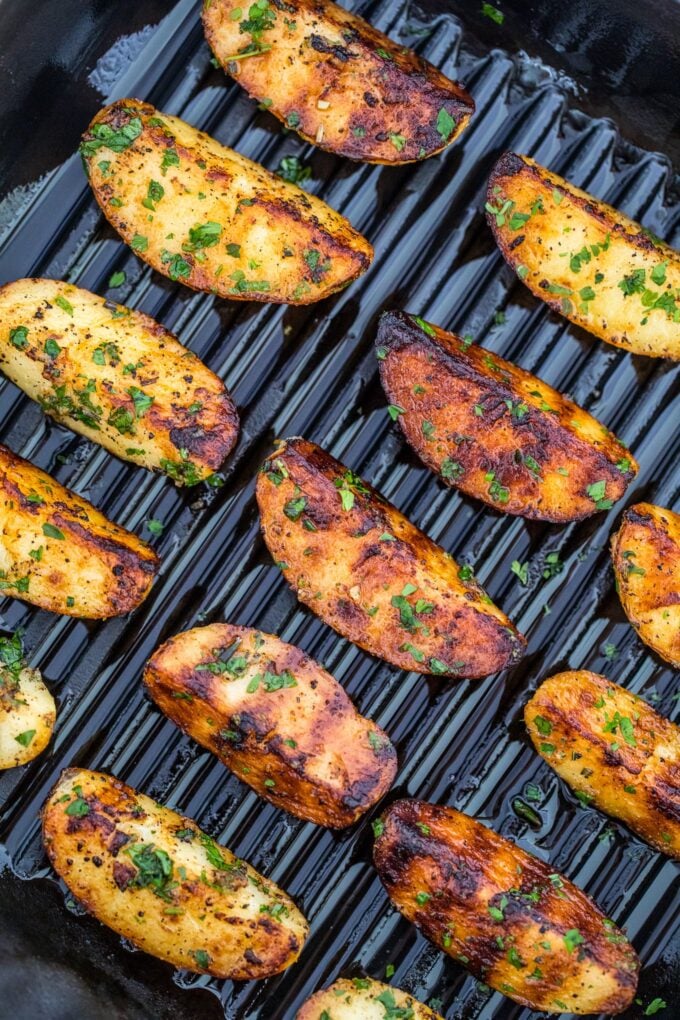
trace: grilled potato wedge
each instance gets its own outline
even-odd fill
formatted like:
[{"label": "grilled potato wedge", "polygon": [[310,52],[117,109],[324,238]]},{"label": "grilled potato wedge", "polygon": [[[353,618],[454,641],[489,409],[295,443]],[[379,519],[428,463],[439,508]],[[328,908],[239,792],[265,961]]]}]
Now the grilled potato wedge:
[{"label": "grilled potato wedge", "polygon": [[370,245],[344,218],[320,200],[276,176],[179,119],[162,114],[146,103],[124,98],[98,112],[84,136],[81,151],[95,196],[107,219],[137,255],[161,273],[196,290],[238,300],[308,304],[324,298],[346,286],[368,269],[374,252]]},{"label": "grilled potato wedge", "polygon": [[620,528],[612,537],[612,556],[617,588],[625,613],[641,639],[659,655],[680,669],[680,515],[665,508],[646,503],[640,503],[628,508],[624,513]]},{"label": "grilled potato wedge", "polygon": [[448,79],[432,65],[378,31],[360,17],[327,0],[258,1],[240,8],[233,0],[203,0],[203,23],[208,43],[222,66],[253,97],[265,103],[269,111],[308,141],[337,154],[372,163],[400,164],[423,159],[444,149],[465,128],[474,110],[474,102],[462,86]]},{"label": "grilled potato wedge", "polygon": [[680,254],[616,209],[600,201],[526,157],[506,152],[494,166],[489,182],[486,209],[488,222],[504,257],[531,291],[555,310],[604,341],[636,354],[680,360]]},{"label": "grilled potato wedge", "polygon": [[621,497],[639,468],[624,446],[593,417],[539,379],[494,354],[403,312],[388,312],[381,317],[377,337],[377,349],[382,383],[404,434],[426,465],[448,483],[504,512],[554,522],[577,520],[610,506]]},{"label": "grilled potato wedge", "polygon": [[334,828],[349,826],[388,790],[396,774],[397,754],[386,734],[373,723],[359,715],[341,685],[318,664],[296,648],[274,636],[248,628],[219,623],[183,632],[162,645],[147,663],[144,679],[149,694],[171,720],[210,751],[265,799],[303,819]]},{"label": "grilled potato wedge", "polygon": [[496,672],[518,661],[526,643],[506,616],[495,606],[474,579],[462,579],[455,561],[355,474],[316,445],[298,437],[285,442],[262,467],[256,490],[265,542],[299,599],[344,637],[399,668],[454,677],[478,678]]},{"label": "grilled potato wedge", "polygon": [[239,417],[221,380],[164,328],[147,315],[113,303],[86,290],[50,279],[23,279],[0,287],[0,368],[53,418],[98,443],[120,458],[166,473],[179,485],[197,483],[217,470],[236,442]]},{"label": "grilled potato wedge", "polygon": [[339,979],[327,988],[312,995],[297,1012],[295,1020],[371,1020],[385,1020],[387,1016],[406,1020],[444,1020],[441,1016],[402,990],[372,979],[362,977],[350,979]]},{"label": "grilled potato wedge", "polygon": [[56,613],[97,619],[126,614],[138,606],[148,593],[159,565],[158,557],[152,549],[134,535],[109,521],[89,503],[4,446],[0,446],[0,591]]},{"label": "grilled potato wedge", "polygon": [[588,897],[565,878],[552,872],[549,866],[473,819],[451,808],[406,799],[393,804],[383,817],[382,832],[374,846],[374,862],[388,894],[397,909],[437,946],[464,965],[482,981],[524,1006],[556,1013],[620,1013],[629,1006],[636,991],[638,962],[635,952],[619,929],[604,917]]},{"label": "grilled potato wedge", "polygon": [[253,980],[279,973],[297,960],[309,929],[305,918],[284,892],[199,829],[194,822],[140,794],[109,775],[76,768],[64,770],[42,811],[43,837],[50,862],[77,900],[96,918],[146,952],[179,967],[233,980]]},{"label": "grilled potato wedge", "polygon": [[43,681],[39,670],[28,667],[23,655],[23,648],[20,635],[17,631],[11,638],[0,637],[0,770],[25,764],[39,755],[49,742],[56,719],[56,709],[54,699]]},{"label": "grilled potato wedge", "polygon": [[641,699],[603,677],[588,671],[568,671],[546,679],[525,706],[524,719],[535,748],[585,803],[590,803],[626,824],[643,839],[662,852],[680,860],[680,728],[658,714]]}]

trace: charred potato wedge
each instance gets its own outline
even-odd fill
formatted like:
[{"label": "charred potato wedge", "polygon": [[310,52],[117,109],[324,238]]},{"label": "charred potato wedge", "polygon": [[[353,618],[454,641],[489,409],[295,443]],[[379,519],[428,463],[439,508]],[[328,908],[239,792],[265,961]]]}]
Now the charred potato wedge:
[{"label": "charred potato wedge", "polygon": [[503,255],[529,289],[550,307],[604,341],[636,354],[680,360],[680,254],[617,210],[587,194],[525,156],[505,152],[494,167],[489,181],[486,208],[487,220]]},{"label": "charred potato wedge", "polygon": [[295,1020],[371,1020],[385,1020],[392,1017],[396,1020],[444,1020],[441,1016],[405,992],[387,984],[364,977],[349,979],[339,979],[327,988],[312,995],[297,1012]]},{"label": "charred potato wedge", "polygon": [[138,606],[148,594],[159,564],[158,557],[152,549],[134,535],[109,521],[89,503],[4,446],[0,446],[0,593],[16,597],[44,609],[65,615],[100,619],[126,614]]},{"label": "charred potato wedge", "polygon": [[601,676],[587,671],[567,671],[544,681],[525,707],[524,717],[532,742],[539,753],[585,804],[590,804],[625,823],[644,840],[662,852],[680,860],[680,728],[658,714],[641,699]]},{"label": "charred potato wedge", "polygon": [[630,1005],[635,994],[639,964],[633,948],[614,923],[605,918],[586,895],[544,863],[471,818],[451,808],[404,799],[391,805],[380,824],[382,830],[374,846],[374,862],[389,896],[396,908],[439,948],[470,970],[476,977],[525,1007],[557,1013],[620,1013]]},{"label": "charred potato wedge", "polygon": [[640,503],[628,508],[623,515],[621,526],[612,539],[612,557],[618,593],[625,613],[642,641],[675,667],[680,669],[680,515],[665,508],[646,503]]},{"label": "charred potato wedge", "polygon": [[56,718],[56,709],[54,699],[43,681],[39,671],[28,666],[23,656],[23,647],[18,631],[10,638],[0,636],[0,770],[25,764],[39,755],[47,745],[51,737]]},{"label": "charred potato wedge", "polygon": [[233,447],[238,433],[238,416],[222,381],[165,329],[146,314],[115,304],[84,289],[50,279],[23,279],[0,287],[0,369],[56,420],[101,445],[120,458],[169,475],[178,484],[195,484],[216,471]]},{"label": "charred potato wedge", "polygon": [[191,821],[105,774],[81,769],[67,769],[60,777],[42,811],[43,838],[50,862],[77,900],[99,920],[139,948],[178,967],[233,980],[262,979],[285,969],[297,960],[309,929],[305,918],[284,892],[203,832]]},{"label": "charred potato wedge", "polygon": [[578,520],[609,507],[622,496],[639,468],[627,449],[592,416],[533,375],[487,351],[404,312],[388,312],[381,317],[377,337],[377,350],[382,384],[391,403],[391,413],[424,463],[447,483],[503,512],[554,522]]},{"label": "charred potato wedge", "polygon": [[369,268],[373,253],[372,247],[344,218],[320,200],[276,176],[178,118],[162,114],[146,103],[124,98],[98,112],[86,133],[80,149],[94,194],[107,219],[140,258],[172,280],[231,299],[302,304],[316,302],[345,287]]},{"label": "charred potato wedge", "polygon": [[396,753],[386,734],[373,723],[359,715],[343,688],[331,675],[301,651],[273,636],[249,628],[215,624],[183,632],[159,647],[146,666],[144,680],[149,694],[169,719],[209,750],[265,799],[303,819],[334,828],[349,826],[389,789],[397,769]]},{"label": "charred potato wedge", "polygon": [[503,612],[496,607],[475,580],[462,575],[455,561],[355,474],[316,445],[298,437],[286,441],[262,467],[256,490],[265,543],[300,600],[343,636],[369,652],[402,669],[454,677],[478,678],[501,670],[519,660],[526,643]]},{"label": "charred potato wedge", "polygon": [[463,88],[413,52],[397,44],[360,17],[327,0],[259,0],[241,7],[232,0],[203,0],[203,23],[208,43],[221,65],[251,96],[266,104],[267,109],[306,140],[338,155],[373,163],[400,164],[423,159],[445,149],[465,128],[474,110],[474,101]]}]

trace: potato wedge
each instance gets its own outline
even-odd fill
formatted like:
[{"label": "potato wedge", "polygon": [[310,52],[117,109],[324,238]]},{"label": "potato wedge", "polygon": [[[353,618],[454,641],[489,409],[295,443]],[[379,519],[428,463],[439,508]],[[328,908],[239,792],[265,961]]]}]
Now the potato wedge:
[{"label": "potato wedge", "polygon": [[285,441],[264,465],[257,481],[256,491],[265,542],[299,599],[345,638],[402,669],[454,677],[476,678],[494,673],[520,660],[526,641],[474,580],[461,573],[455,561],[355,474],[316,445],[299,437]]},{"label": "potato wedge", "polygon": [[642,700],[604,677],[588,671],[567,671],[546,679],[525,706],[524,719],[536,750],[572,789],[583,803],[591,804],[625,823],[644,840],[662,852],[680,860],[680,728],[661,716]]},{"label": "potato wedge", "polygon": [[169,475],[179,485],[194,485],[218,469],[237,441],[238,419],[234,405],[221,380],[164,328],[147,315],[113,303],[86,290],[50,279],[23,279],[0,287],[0,369],[42,407],[46,413],[122,458]]},{"label": "potato wedge", "polygon": [[317,198],[288,183],[181,120],[158,112],[151,105],[131,99],[122,99],[101,110],[92,121],[80,147],[95,197],[108,220],[137,255],[158,271],[197,290],[236,300],[306,304],[319,301],[344,287],[368,269],[374,252],[370,244],[339,214]]},{"label": "potato wedge", "polygon": [[251,96],[265,103],[269,111],[308,141],[337,154],[372,163],[400,164],[423,159],[444,149],[465,128],[474,110],[474,102],[462,86],[450,80],[431,64],[377,30],[360,17],[327,0],[292,0],[284,2],[261,0],[239,7],[234,0],[203,0],[203,23],[208,43],[222,66]]},{"label": "potato wedge", "polygon": [[646,503],[640,503],[625,509],[619,530],[611,537],[612,557],[618,593],[625,613],[642,641],[675,667],[680,669],[680,515],[665,508]]},{"label": "potato wedge", "polygon": [[680,360],[680,254],[616,209],[600,201],[525,156],[505,152],[493,168],[488,186],[486,210],[488,222],[503,255],[529,289],[555,310],[604,341],[637,354]]},{"label": "potato wedge", "polygon": [[99,920],[139,948],[178,967],[233,980],[253,980],[276,974],[290,966],[299,956],[309,928],[304,917],[286,894],[223,846],[216,843],[193,822],[106,774],[74,768],[63,771],[42,812],[43,838],[50,862],[77,900]]},{"label": "potato wedge", "polygon": [[542,862],[472,818],[449,807],[402,799],[391,806],[383,817],[382,832],[374,846],[374,862],[392,903],[432,942],[471,971],[479,979],[524,1006],[556,1013],[620,1013],[633,1001],[639,964],[635,952],[621,931],[604,916],[583,892]]},{"label": "potato wedge", "polygon": [[159,559],[153,550],[133,534],[110,522],[88,502],[61,485],[47,474],[0,445],[0,592],[60,614],[97,619],[126,614],[138,606],[148,594],[159,565]]},{"label": "potato wedge", "polygon": [[43,681],[39,670],[30,668],[23,657],[23,647],[20,635],[18,631],[11,637],[0,637],[0,770],[25,764],[39,755],[49,743],[56,718],[56,709],[54,699]]},{"label": "potato wedge", "polygon": [[363,978],[339,979],[327,988],[317,992],[308,999],[297,1012],[295,1020],[381,1020],[389,1018],[408,1020],[444,1020],[441,1016],[402,990],[372,979]]},{"label": "potato wedge", "polygon": [[274,636],[248,628],[219,623],[180,633],[158,648],[147,664],[143,679],[151,697],[172,721],[215,755],[261,796],[297,817],[336,829],[350,825],[388,790],[397,771],[397,754],[387,735],[375,724],[359,715],[339,682],[300,650]]},{"label": "potato wedge", "polygon": [[376,341],[381,381],[407,440],[427,466],[446,482],[506,513],[555,522],[575,521],[607,508],[622,496],[639,467],[624,446],[595,418],[536,377],[496,355],[404,312],[387,312],[381,317]]}]

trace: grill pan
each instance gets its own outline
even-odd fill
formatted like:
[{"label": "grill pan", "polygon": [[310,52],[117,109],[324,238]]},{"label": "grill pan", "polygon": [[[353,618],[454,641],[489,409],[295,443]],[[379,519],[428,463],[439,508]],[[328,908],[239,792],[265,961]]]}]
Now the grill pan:
[{"label": "grill pan", "polygon": [[[223,472],[224,486],[178,491],[168,481],[124,464],[49,420],[10,383],[0,382],[0,440],[83,495],[117,522],[149,539],[164,559],[159,579],[146,603],[130,618],[100,624],[55,617],[6,598],[0,604],[1,629],[24,628],[29,660],[42,670],[59,703],[56,735],[48,751],[29,766],[0,775],[0,836],[4,860],[14,877],[56,887],[39,839],[38,812],[60,769],[72,763],[109,772],[197,820],[203,828],[289,892],[311,921],[312,934],[297,966],[266,982],[237,984],[179,973],[174,978],[183,989],[208,989],[215,997],[181,994],[118,1016],[223,1016],[235,1020],[291,1020],[308,994],[341,975],[382,976],[392,963],[395,983],[452,1018],[525,1020],[536,1015],[484,987],[422,938],[390,905],[371,863],[373,813],[346,832],[331,832],[294,819],[264,802],[176,728],[143,696],[142,666],[158,643],[189,626],[221,620],[272,631],[322,662],[343,684],[361,711],[387,730],[399,751],[400,769],[389,799],[406,795],[450,804],[476,817],[569,876],[627,931],[644,963],[639,995],[645,1004],[657,994],[669,1004],[663,1016],[680,1015],[679,867],[594,809],[583,808],[531,748],[521,720],[522,705],[544,676],[569,668],[593,669],[641,695],[676,722],[679,712],[673,672],[638,641],[617,600],[607,547],[624,505],[562,528],[505,516],[442,486],[419,462],[388,418],[372,346],[378,314],[386,307],[405,308],[522,365],[593,413],[629,445],[642,466],[625,502],[648,500],[677,509],[680,490],[680,393],[677,367],[609,347],[552,314],[517,281],[498,253],[481,214],[488,171],[504,148],[524,152],[641,221],[675,247],[680,247],[680,185],[667,158],[624,143],[612,121],[575,111],[560,80],[527,74],[526,64],[489,45],[469,47],[454,17],[419,13],[389,0],[348,5],[467,85],[478,111],[459,141],[438,158],[403,168],[372,167],[337,159],[284,132],[210,63],[193,0],[178,0],[126,70],[109,98],[134,95],[190,122],[273,170],[284,155],[298,154],[314,171],[306,187],[338,209],[376,245],[375,264],[363,279],[324,303],[298,309],[217,301],[173,284],[141,264],[102,220],[76,154],[42,180],[13,219],[0,250],[0,282],[29,275],[60,277],[104,295],[112,271],[126,270],[126,284],[108,294],[159,319],[225,380],[240,410],[243,432]],[[355,649],[297,604],[261,542],[253,492],[255,473],[277,437],[296,434],[315,441],[363,476],[460,562],[471,564],[488,593],[530,640],[525,659],[509,673],[475,682],[449,682],[398,671]],[[148,969],[151,984],[170,983],[170,969],[122,950],[115,935],[100,946],[101,966],[135,989]],[[514,560],[531,562],[529,586],[523,587],[509,569]],[[558,551],[563,571],[544,579],[545,556]],[[155,539],[144,526],[151,517],[164,522],[164,534]],[[55,1000],[43,1016],[69,1016]],[[539,799],[527,799],[527,784],[540,790]],[[61,901],[49,924],[67,913]]]}]

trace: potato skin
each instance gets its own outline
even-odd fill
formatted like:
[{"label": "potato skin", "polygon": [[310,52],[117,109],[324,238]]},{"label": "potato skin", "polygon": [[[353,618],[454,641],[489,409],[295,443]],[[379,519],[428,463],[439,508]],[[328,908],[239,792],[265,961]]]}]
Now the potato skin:
[{"label": "potato skin", "polygon": [[234,405],[221,380],[167,330],[145,314],[111,302],[88,291],[60,281],[45,279],[23,279],[0,287],[0,369],[59,422],[99,444],[118,457],[167,474],[178,484],[195,484],[218,469],[235,444],[238,432],[238,419]]},{"label": "potato skin", "polygon": [[172,721],[210,751],[265,799],[303,819],[334,828],[349,826],[388,790],[396,773],[397,755],[386,734],[373,723],[359,715],[340,683],[300,650],[274,636],[249,628],[215,624],[182,632],[158,648],[145,667],[144,682],[151,697]]},{"label": "potato skin", "polygon": [[88,502],[64,487],[44,472],[0,444],[0,591],[56,613],[73,616],[100,619],[126,614],[138,606],[148,594],[159,565],[159,559],[153,550],[133,534],[110,522]]},{"label": "potato skin", "polygon": [[639,503],[625,509],[620,528],[611,539],[612,557],[617,589],[625,613],[641,639],[659,655],[676,667],[680,669],[680,515],[668,509],[647,503]]},{"label": "potato skin", "polygon": [[[474,110],[474,102],[462,86],[450,80],[432,65],[370,26],[365,20],[326,0],[272,0],[263,18],[250,21],[250,5],[242,6],[243,18],[234,18],[235,0],[203,0],[203,23],[208,43],[223,67],[254,98],[268,101],[267,109],[308,141],[336,154],[372,163],[400,164],[423,159],[445,149],[465,128]],[[239,59],[239,53],[252,47],[257,55]]]},{"label": "potato skin", "polygon": [[258,477],[256,491],[265,543],[299,599],[334,629],[360,647],[402,669],[455,677],[478,678],[501,670],[519,660],[526,642],[505,615],[495,606],[474,579],[461,580],[456,562],[370,487],[322,449],[299,437],[286,440],[264,465]]},{"label": "potato skin", "polygon": [[[404,312],[387,312],[380,319],[376,342],[382,384],[392,405],[399,409],[397,418],[407,440],[428,467],[447,483],[503,512],[554,522],[576,521],[605,508],[621,497],[639,468],[627,449],[596,419],[541,380],[500,357]],[[604,482],[603,496],[594,499],[587,490],[592,486],[596,495]]]},{"label": "potato skin", "polygon": [[529,289],[555,310],[604,341],[637,354],[680,360],[680,254],[658,239],[652,239],[641,225],[526,157],[508,151],[496,162],[490,177],[487,194],[487,220],[502,253]]},{"label": "potato skin", "polygon": [[56,718],[56,709],[54,699],[43,681],[39,670],[30,668],[23,657],[21,638],[18,632],[9,638],[0,636],[0,769],[12,768],[29,762],[42,752],[50,740]]},{"label": "potato skin", "polygon": [[278,177],[177,118],[162,114],[148,104],[133,99],[122,99],[101,110],[92,121],[80,147],[94,194],[108,221],[140,257],[159,272],[196,290],[236,300],[306,304],[318,301],[341,289],[368,269],[374,252],[370,244],[339,214],[317,198]]},{"label": "potato skin", "polygon": [[[314,993],[297,1012],[295,1020],[319,1020],[325,1016],[330,1020],[385,1020],[386,1016],[402,1017],[406,1020],[444,1020],[441,1016],[406,992],[387,984],[364,977],[349,979],[338,979],[327,988]],[[397,1009],[393,1014],[389,1009]]]},{"label": "potato skin", "polygon": [[637,986],[638,957],[620,930],[603,916],[583,892],[542,862],[473,819],[449,807],[402,799],[391,806],[383,817],[383,831],[374,844],[374,863],[395,907],[438,947],[465,966],[478,978],[526,1007],[553,1012],[620,1013],[631,1003]]},{"label": "potato skin", "polygon": [[51,864],[80,903],[99,920],[139,948],[178,967],[233,980],[253,980],[279,973],[297,960],[309,929],[305,918],[284,892],[212,839],[191,821],[105,774],[74,768],[63,771],[42,811],[43,839]]},{"label": "potato skin", "polygon": [[565,782],[581,795],[581,799],[625,823],[644,840],[662,852],[680,860],[680,728],[658,714],[640,698],[601,676],[588,671],[568,671],[553,676],[544,681],[525,706],[524,719],[535,748]]}]

